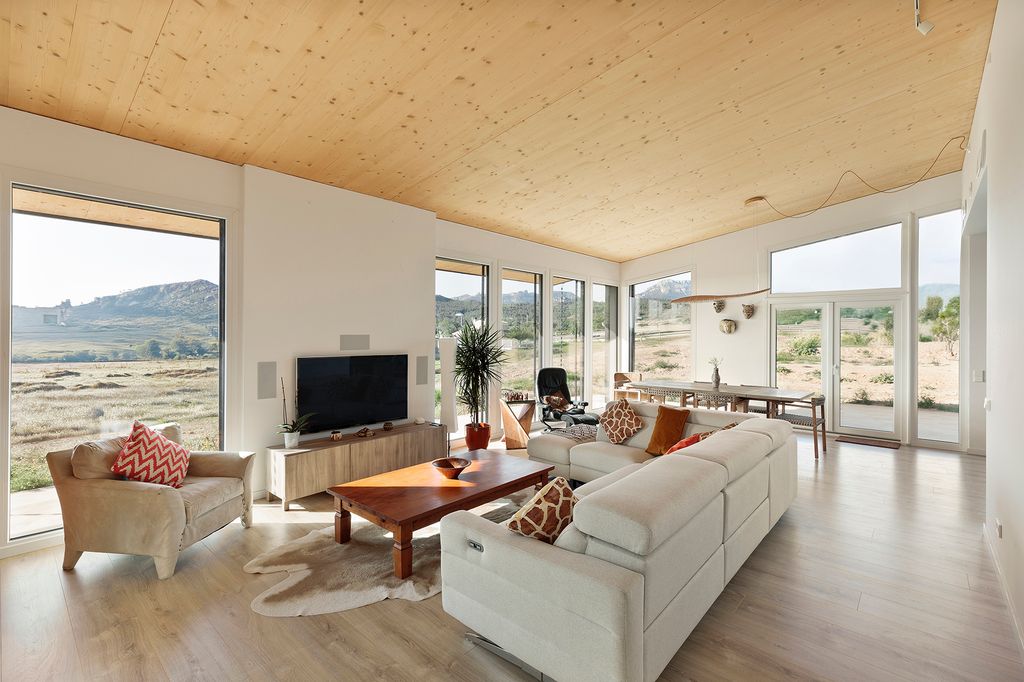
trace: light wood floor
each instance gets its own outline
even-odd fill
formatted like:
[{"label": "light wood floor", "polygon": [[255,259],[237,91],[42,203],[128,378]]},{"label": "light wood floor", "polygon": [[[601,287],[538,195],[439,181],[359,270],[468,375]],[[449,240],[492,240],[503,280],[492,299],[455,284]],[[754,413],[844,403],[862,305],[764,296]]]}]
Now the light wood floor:
[{"label": "light wood floor", "polygon": [[[800,490],[796,502],[744,566],[669,665],[662,679],[964,679],[1021,680],[1024,676],[1007,609],[982,537],[985,461],[981,458],[910,448],[894,451],[834,442],[818,464],[814,462],[808,438],[800,438]],[[280,512],[276,505],[259,505],[253,530],[233,525],[184,552],[173,579],[158,582],[150,559],[86,553],[73,573],[60,571],[60,548],[0,561],[0,652],[3,680],[161,679],[402,680],[527,680],[520,671],[463,641],[464,627],[442,612],[439,596],[420,603],[389,601],[345,613],[310,618],[270,619],[249,610],[250,599],[281,577],[245,574],[239,567],[261,551],[331,522],[329,502],[311,497],[305,502],[319,511]]]}]

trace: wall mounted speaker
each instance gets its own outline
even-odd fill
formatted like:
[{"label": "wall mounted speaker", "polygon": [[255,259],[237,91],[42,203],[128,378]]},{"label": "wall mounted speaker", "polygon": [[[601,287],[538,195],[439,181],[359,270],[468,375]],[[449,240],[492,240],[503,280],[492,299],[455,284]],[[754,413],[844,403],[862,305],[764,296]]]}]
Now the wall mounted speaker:
[{"label": "wall mounted speaker", "polygon": [[277,387],[277,362],[257,362],[257,399],[273,399],[277,397],[276,391]]},{"label": "wall mounted speaker", "polygon": [[340,350],[345,351],[358,351],[370,349],[370,338],[369,334],[360,334],[356,335],[340,335]]},{"label": "wall mounted speaker", "polygon": [[428,356],[416,356],[416,385],[424,385],[428,384]]}]

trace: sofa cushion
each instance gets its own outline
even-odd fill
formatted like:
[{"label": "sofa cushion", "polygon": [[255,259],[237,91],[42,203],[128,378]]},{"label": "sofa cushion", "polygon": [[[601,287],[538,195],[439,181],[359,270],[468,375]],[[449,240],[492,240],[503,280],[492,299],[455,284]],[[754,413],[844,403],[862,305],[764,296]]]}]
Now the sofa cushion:
[{"label": "sofa cushion", "polygon": [[622,399],[613,402],[608,405],[599,420],[600,426],[611,443],[619,444],[631,437],[644,427],[644,421],[633,409],[627,400]]},{"label": "sofa cushion", "polygon": [[570,452],[570,459],[572,464],[605,473],[610,473],[630,464],[645,462],[652,458],[643,449],[624,445],[617,445],[606,442],[597,441],[592,443],[586,443],[575,446]]},{"label": "sofa cushion", "polygon": [[682,438],[689,410],[664,406],[659,406],[654,428],[648,444],[645,449],[647,453],[653,456],[659,456],[665,454],[667,450]]},{"label": "sofa cushion", "polygon": [[778,448],[786,442],[793,432],[792,425],[787,421],[780,419],[752,418],[739,423],[736,428],[742,431],[747,431],[764,435],[770,438],[772,442],[772,449]]},{"label": "sofa cushion", "polygon": [[581,498],[596,491],[608,486],[622,478],[645,466],[646,462],[626,465],[599,478],[591,481],[575,489],[574,493],[576,494],[577,498]]},{"label": "sofa cushion", "polygon": [[772,441],[767,436],[747,431],[741,431],[736,429],[717,433],[713,436],[676,453],[685,457],[698,458],[721,465],[728,471],[728,481],[732,482],[742,476],[763,460],[772,449]]},{"label": "sofa cushion", "polygon": [[527,444],[527,451],[530,459],[551,463],[568,465],[570,461],[570,450],[578,444],[575,440],[568,438],[551,434],[541,434],[530,438]]},{"label": "sofa cushion", "polygon": [[574,522],[579,531],[640,555],[647,555],[684,526],[726,486],[727,470],[721,465],[697,458],[683,457],[661,457],[610,485],[587,495],[578,502],[574,510]]},{"label": "sofa cushion", "polygon": [[553,542],[554,546],[570,551],[581,554],[586,552],[588,546],[589,540],[588,536],[578,530],[571,521]]},{"label": "sofa cushion", "polygon": [[576,500],[568,481],[562,477],[557,477],[546,485],[508,521],[507,526],[511,531],[552,544],[564,529],[571,523],[573,510]]},{"label": "sofa cushion", "polygon": [[[86,442],[78,445],[73,449],[71,457],[72,470],[75,477],[81,479],[122,479],[121,475],[112,471],[113,465],[123,447],[127,436],[120,436],[112,438]],[[170,422],[149,427],[166,438],[176,443],[181,443],[181,431],[178,423]]]},{"label": "sofa cushion", "polygon": [[85,442],[78,445],[72,450],[71,461],[72,470],[75,477],[81,479],[118,479],[123,478],[118,474],[114,473],[111,469],[124,444],[125,437],[118,437],[109,439]]},{"label": "sofa cushion", "polygon": [[186,524],[190,524],[205,513],[236,497],[243,496],[243,487],[242,480],[238,478],[186,476],[178,490],[184,503],[186,519]]}]

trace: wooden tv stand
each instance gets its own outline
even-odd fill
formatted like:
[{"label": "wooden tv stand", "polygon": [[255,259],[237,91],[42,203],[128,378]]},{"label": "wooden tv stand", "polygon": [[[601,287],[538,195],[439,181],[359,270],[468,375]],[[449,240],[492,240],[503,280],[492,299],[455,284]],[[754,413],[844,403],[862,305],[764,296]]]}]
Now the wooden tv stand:
[{"label": "wooden tv stand", "polygon": [[354,434],[345,434],[341,441],[333,441],[328,438],[300,442],[299,447],[290,450],[280,445],[268,446],[268,499],[275,498],[281,500],[283,511],[289,511],[289,502],[309,495],[325,491],[330,487],[436,459],[447,455],[444,427],[427,424],[404,424],[388,432],[378,428],[373,436],[359,437]]}]

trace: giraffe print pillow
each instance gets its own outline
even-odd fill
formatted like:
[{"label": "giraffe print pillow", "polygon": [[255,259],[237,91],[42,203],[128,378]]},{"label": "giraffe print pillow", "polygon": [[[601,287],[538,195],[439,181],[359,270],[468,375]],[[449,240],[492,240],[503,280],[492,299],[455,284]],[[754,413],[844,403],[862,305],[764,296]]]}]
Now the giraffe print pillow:
[{"label": "giraffe print pillow", "polygon": [[614,444],[620,444],[640,431],[644,426],[644,422],[640,415],[635,412],[625,399],[619,399],[608,404],[599,421],[607,436],[609,441]]},{"label": "giraffe print pillow", "polygon": [[509,529],[520,534],[551,544],[572,520],[572,511],[577,499],[565,478],[557,477],[545,486],[524,506],[514,515],[507,525]]}]

